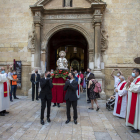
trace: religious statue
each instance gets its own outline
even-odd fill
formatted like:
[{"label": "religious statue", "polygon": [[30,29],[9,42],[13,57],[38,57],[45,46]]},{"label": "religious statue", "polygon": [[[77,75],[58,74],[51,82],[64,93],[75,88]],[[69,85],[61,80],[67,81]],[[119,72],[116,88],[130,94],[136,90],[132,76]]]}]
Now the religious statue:
[{"label": "religious statue", "polygon": [[71,0],[65,0],[65,7],[70,7],[71,5]]},{"label": "religious statue", "polygon": [[67,69],[68,65],[68,62],[66,58],[65,59],[66,54],[65,51],[60,51],[59,54],[60,57],[57,61],[57,65],[59,70],[67,70],[68,68]]}]

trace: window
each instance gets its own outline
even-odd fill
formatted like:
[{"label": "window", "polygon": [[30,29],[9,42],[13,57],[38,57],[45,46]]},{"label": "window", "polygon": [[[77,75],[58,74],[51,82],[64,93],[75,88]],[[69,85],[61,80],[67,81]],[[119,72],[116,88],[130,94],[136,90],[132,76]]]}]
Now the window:
[{"label": "window", "polygon": [[63,0],[63,7],[72,7],[72,0]]}]

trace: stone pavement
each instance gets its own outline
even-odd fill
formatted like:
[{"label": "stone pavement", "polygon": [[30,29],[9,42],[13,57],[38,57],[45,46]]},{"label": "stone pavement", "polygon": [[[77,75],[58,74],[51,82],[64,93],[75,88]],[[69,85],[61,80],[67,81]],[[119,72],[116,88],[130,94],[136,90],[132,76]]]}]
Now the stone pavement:
[{"label": "stone pavement", "polygon": [[[0,117],[0,140],[136,140],[140,139],[140,133],[138,134],[132,134],[130,131],[133,129],[125,126],[125,120],[120,118],[112,116],[112,110],[110,113],[105,107],[105,101],[100,100],[98,101],[101,109],[97,112],[96,111],[96,110],[88,110],[89,104],[87,104],[85,98],[85,94],[82,94],[80,99],[78,102],[78,123],[79,124],[75,125],[72,120],[69,124],[65,124],[66,119],[66,115],[65,104],[61,104],[61,108],[56,107],[52,107],[51,114],[51,118],[52,122],[51,123],[47,123],[45,118],[45,124],[43,127],[40,123],[40,101],[36,101],[32,102],[31,99],[27,98],[28,97],[19,96],[20,100],[14,100],[9,110],[10,114],[9,114],[4,117]],[[94,105],[95,109],[96,109],[96,105]],[[71,114],[73,113],[71,108]],[[45,115],[46,117],[46,113],[45,111]]]}]

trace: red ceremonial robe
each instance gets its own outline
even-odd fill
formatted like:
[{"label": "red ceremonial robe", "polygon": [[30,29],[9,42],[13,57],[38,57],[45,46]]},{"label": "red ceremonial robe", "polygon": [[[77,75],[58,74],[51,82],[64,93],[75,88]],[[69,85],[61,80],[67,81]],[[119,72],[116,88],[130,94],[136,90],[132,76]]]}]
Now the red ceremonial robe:
[{"label": "red ceremonial robe", "polygon": [[[128,122],[133,125],[134,123],[135,114],[136,108],[137,98],[138,94],[136,93],[134,93],[132,92],[131,104],[129,116]],[[140,78],[139,77],[135,83],[136,85],[139,81],[140,83]]]},{"label": "red ceremonial robe", "polygon": [[7,97],[8,96],[7,89],[7,82],[5,82],[3,83],[4,91],[4,97]]},{"label": "red ceremonial robe", "polygon": [[[120,114],[122,102],[122,95],[121,98],[118,94],[118,99],[116,112],[118,114]],[[125,82],[121,85],[120,90],[123,90],[124,86],[125,86],[126,82]],[[119,82],[118,86],[120,84]]]},{"label": "red ceremonial robe", "polygon": [[53,83],[52,94],[52,102],[55,103],[61,103],[65,102],[64,98],[65,98],[66,91],[63,90],[63,89],[65,85],[65,80],[62,78],[53,78],[52,83]]}]

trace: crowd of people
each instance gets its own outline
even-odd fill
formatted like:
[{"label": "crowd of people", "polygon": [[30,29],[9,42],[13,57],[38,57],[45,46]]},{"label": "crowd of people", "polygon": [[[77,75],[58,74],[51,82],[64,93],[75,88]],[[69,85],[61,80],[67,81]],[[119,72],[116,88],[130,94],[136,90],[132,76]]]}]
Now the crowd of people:
[{"label": "crowd of people", "polygon": [[[71,121],[70,110],[71,105],[73,106],[74,114],[74,123],[77,124],[77,117],[78,119],[77,112],[77,101],[79,97],[78,94],[78,90],[80,90],[82,94],[84,84],[86,84],[88,85],[84,87],[86,88],[87,86],[87,96],[88,98],[87,103],[91,103],[91,107],[89,109],[93,110],[94,109],[93,106],[94,102],[96,103],[97,107],[96,111],[100,110],[97,102],[97,98],[100,98],[99,92],[97,90],[95,93],[94,89],[98,81],[97,80],[96,81],[93,73],[91,73],[91,69],[88,68],[86,73],[83,74],[80,70],[79,74],[76,69],[75,71],[71,70],[70,74],[69,72],[64,88],[64,91],[66,91],[65,97],[67,114],[67,119],[66,124],[70,122]],[[45,72],[45,77],[44,77],[40,79],[40,75],[38,74],[38,70],[35,70],[35,73],[31,75],[32,89],[32,100],[33,102],[36,94],[36,100],[38,100],[38,93],[39,81],[40,83],[41,89],[39,97],[41,100],[41,115],[40,120],[41,118],[41,124],[44,125],[44,111],[47,105],[47,121],[50,122],[51,122],[50,117],[51,104],[53,96],[52,94],[53,82],[52,84],[51,74],[55,73],[54,72],[52,68],[51,71],[49,71]],[[55,103],[55,101],[53,107],[57,106],[60,107],[60,103]],[[81,88],[78,88],[79,87]]]},{"label": "crowd of people", "polygon": [[[113,115],[118,117],[125,118],[126,120],[126,126],[130,126],[134,128],[131,133],[138,133],[140,129],[140,71],[138,68],[134,68],[132,72],[131,77],[130,75],[126,81],[125,82],[125,77],[124,77],[122,72],[118,69],[114,69],[111,75],[114,79],[114,92],[115,94],[110,97],[109,102],[114,99],[114,102]],[[65,97],[66,105],[66,111],[67,117],[66,124],[70,122],[71,121],[70,108],[72,105],[74,112],[74,123],[77,124],[77,117],[78,119],[77,110],[77,102],[78,98],[79,98],[77,93],[79,89],[80,90],[82,94],[83,91],[83,87],[85,88],[86,86],[87,96],[88,98],[87,103],[91,103],[91,107],[89,107],[90,111],[94,109],[94,101],[97,106],[96,112],[100,109],[96,98],[100,98],[101,87],[100,83],[96,80],[94,74],[92,73],[90,68],[88,68],[86,72],[82,73],[81,70],[78,74],[77,70],[73,71],[73,70],[69,73],[65,84],[64,87],[64,91],[66,91]],[[41,99],[41,117],[40,115],[41,124],[44,125],[44,111],[47,105],[47,122],[51,122],[50,118],[51,104],[53,96],[52,95],[52,91],[53,85],[51,77],[51,74],[53,74],[53,70],[45,72],[45,77],[44,75],[41,79],[37,69],[34,71],[36,72],[31,75],[32,89],[32,100],[33,102],[36,97],[36,101],[37,100]],[[3,66],[0,70],[0,116],[5,116],[5,114],[8,114],[7,110],[8,110],[10,105],[9,101],[13,102],[13,100],[12,95],[15,99],[19,99],[16,95],[17,83],[18,79],[17,76],[16,71],[12,69],[12,66],[7,66],[7,72]],[[39,84],[41,88],[41,89],[39,96],[38,94]],[[113,75],[115,71],[118,71],[117,76]],[[111,107],[108,102],[107,104],[107,108],[111,108]],[[53,106],[57,106],[55,102]],[[60,107],[60,104],[57,104],[58,107]]]},{"label": "crowd of people", "polygon": [[[134,68],[131,75],[128,77],[126,81],[125,82],[125,78],[122,73],[119,69],[114,69],[111,74],[111,75],[114,79],[114,92],[115,94],[110,97],[109,101],[106,105],[106,106],[109,110],[113,109],[113,115],[121,118],[125,118],[126,122],[126,126],[130,126],[134,128],[131,132],[134,133],[138,133],[140,129],[140,71],[138,68]],[[114,75],[115,70],[116,71],[118,71],[117,76]]]},{"label": "crowd of people", "polygon": [[9,101],[13,102],[12,95],[14,98],[15,99],[19,99],[16,95],[17,85],[18,77],[17,79],[16,71],[11,68],[14,66],[7,66],[7,70],[6,72],[4,67],[1,67],[0,70],[0,116],[6,116],[4,115],[9,113],[10,112],[5,111],[9,109],[10,103]]},{"label": "crowd of people", "polygon": [[[118,69],[114,69],[111,75],[114,79],[114,90],[115,94],[114,95],[110,97],[109,101],[113,99],[114,101],[114,106],[113,115],[118,116],[116,117],[126,118],[126,126],[131,126],[135,129],[131,131],[133,132],[131,133],[138,133],[140,129],[140,106],[139,108],[140,100],[140,70],[136,68],[134,69],[133,70],[132,75],[128,77],[127,81],[125,81],[125,77],[124,77],[122,72]],[[77,124],[77,117],[78,119],[77,112],[77,102],[78,98],[76,93],[78,85],[79,80],[80,78],[80,89],[82,93],[83,91],[84,83],[86,84],[87,90],[87,96],[88,98],[87,103],[91,103],[91,107],[88,109],[92,110],[94,109],[94,105],[93,107],[94,101],[97,106],[96,112],[100,109],[97,100],[97,98],[101,98],[100,97],[99,91],[100,93],[102,91],[96,89],[101,88],[93,73],[90,72],[92,71],[88,68],[86,72],[86,73],[79,72],[78,74],[77,70],[73,71],[73,70],[70,72],[64,87],[64,91],[65,89],[67,91],[65,96],[67,113],[67,119],[66,124],[70,122],[71,119],[70,114],[70,108],[72,104],[74,111],[74,123]],[[44,81],[41,78],[41,90],[40,95],[43,94],[43,90],[46,90],[44,93],[43,99],[41,98],[42,103],[41,110],[41,124],[44,124],[44,111],[47,101],[47,113],[48,111],[47,118],[48,122],[50,122],[50,114],[51,100],[52,98],[51,93],[51,87],[52,89],[53,85],[50,77],[53,72],[53,70],[50,71],[52,72],[46,72],[46,77],[45,75]],[[45,80],[48,80],[48,89],[50,89],[50,90],[47,89],[47,85],[45,86],[44,87],[44,83],[46,84]],[[47,97],[47,91],[50,91],[49,92],[50,96],[50,98]],[[117,76],[113,75],[115,71],[118,71]],[[98,87],[95,85],[99,85]],[[111,106],[106,106],[109,107]]]}]

